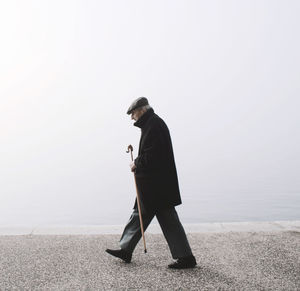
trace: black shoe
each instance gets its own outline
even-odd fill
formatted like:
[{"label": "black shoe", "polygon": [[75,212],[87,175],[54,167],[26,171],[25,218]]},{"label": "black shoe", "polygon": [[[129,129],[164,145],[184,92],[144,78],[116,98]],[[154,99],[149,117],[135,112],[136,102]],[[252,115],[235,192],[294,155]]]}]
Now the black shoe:
[{"label": "black shoe", "polygon": [[171,264],[168,265],[169,268],[174,269],[180,269],[193,268],[197,265],[195,257],[192,255],[190,255],[190,256],[182,258],[180,258],[175,262]]},{"label": "black shoe", "polygon": [[116,250],[106,249],[106,252],[112,255],[121,259],[127,263],[131,263],[132,253],[126,251],[121,249],[120,250]]}]

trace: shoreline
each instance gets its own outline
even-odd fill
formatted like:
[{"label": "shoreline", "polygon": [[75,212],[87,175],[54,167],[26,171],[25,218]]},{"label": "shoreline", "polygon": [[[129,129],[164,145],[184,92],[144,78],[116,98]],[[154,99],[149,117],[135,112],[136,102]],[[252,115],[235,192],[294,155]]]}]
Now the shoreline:
[{"label": "shoreline", "polygon": [[[117,234],[121,234],[125,225],[125,224],[121,225],[38,225],[34,226],[22,225],[0,225],[0,236],[11,235],[94,235]],[[295,220],[291,221],[282,221],[240,222],[226,222],[208,223],[186,224],[183,223],[186,233],[209,233],[244,232],[253,232],[266,231],[270,232],[285,231],[300,231],[300,220]],[[156,234],[161,232],[160,226],[156,223],[152,223],[147,229],[146,233]]]}]

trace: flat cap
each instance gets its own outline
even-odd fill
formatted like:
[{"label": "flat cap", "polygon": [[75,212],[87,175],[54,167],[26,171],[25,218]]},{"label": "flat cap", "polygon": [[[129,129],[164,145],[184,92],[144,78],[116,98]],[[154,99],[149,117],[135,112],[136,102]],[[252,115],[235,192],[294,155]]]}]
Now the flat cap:
[{"label": "flat cap", "polygon": [[140,97],[138,98],[134,101],[133,102],[127,111],[127,114],[131,114],[133,110],[134,110],[143,106],[148,105],[149,105],[147,98],[143,97]]}]

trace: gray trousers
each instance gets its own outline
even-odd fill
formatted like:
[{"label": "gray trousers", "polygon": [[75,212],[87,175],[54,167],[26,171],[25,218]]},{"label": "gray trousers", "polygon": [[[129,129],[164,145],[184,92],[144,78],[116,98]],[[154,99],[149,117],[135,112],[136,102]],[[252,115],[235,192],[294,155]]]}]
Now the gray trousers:
[{"label": "gray trousers", "polygon": [[[173,259],[176,259],[192,255],[192,252],[183,227],[180,221],[177,213],[174,207],[162,210],[161,210],[155,214],[144,214],[142,215],[144,230],[145,231],[156,214],[156,216],[171,252]],[[141,237],[140,223],[139,218],[138,210],[135,208],[124,230],[120,240],[120,247],[124,250],[132,253]]]}]

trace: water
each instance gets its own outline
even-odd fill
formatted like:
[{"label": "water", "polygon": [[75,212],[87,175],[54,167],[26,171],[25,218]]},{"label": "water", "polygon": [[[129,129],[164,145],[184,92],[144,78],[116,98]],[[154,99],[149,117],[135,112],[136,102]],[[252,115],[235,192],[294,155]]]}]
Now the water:
[{"label": "water", "polygon": [[[300,220],[300,195],[297,193],[275,193],[271,194],[261,193],[202,193],[197,195],[182,195],[183,204],[177,207],[180,218],[183,223],[224,222],[265,221],[288,220]],[[61,225],[65,224],[72,225],[106,225],[123,224],[127,222],[133,207],[134,197],[121,196],[116,198],[111,197],[92,199],[87,198],[82,200],[71,199],[71,200],[55,199],[46,203],[36,201],[25,204],[24,202],[18,204],[15,200],[15,204],[5,208],[0,208],[0,225],[45,225],[50,224]]]},{"label": "water", "polygon": [[250,221],[264,221],[287,220],[300,220],[300,195],[297,193],[274,193],[270,194],[262,193],[228,193],[226,194],[219,194],[199,195],[199,197],[186,197],[185,202],[180,211],[183,218],[184,222],[188,223],[203,222],[227,222]]}]

